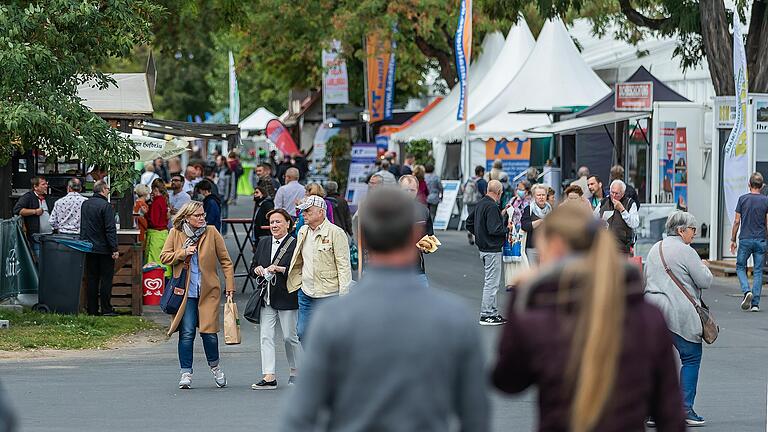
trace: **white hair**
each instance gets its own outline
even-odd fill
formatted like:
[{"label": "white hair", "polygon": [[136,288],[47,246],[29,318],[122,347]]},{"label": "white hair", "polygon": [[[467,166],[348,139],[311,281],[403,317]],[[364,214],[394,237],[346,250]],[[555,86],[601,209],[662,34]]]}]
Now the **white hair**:
[{"label": "white hair", "polygon": [[616,179],[617,180],[613,180],[610,185],[610,189],[612,189],[615,184],[617,184],[620,186],[622,193],[626,192],[626,185],[622,180]]},{"label": "white hair", "polygon": [[546,195],[548,192],[549,187],[547,185],[539,183],[536,184],[534,184],[531,188],[531,194],[534,195],[535,195],[537,190],[539,189],[543,189]]},{"label": "white hair", "polygon": [[690,213],[682,211],[676,211],[668,217],[665,225],[666,234],[670,236],[679,236],[679,229],[696,228],[697,222],[694,216]]}]

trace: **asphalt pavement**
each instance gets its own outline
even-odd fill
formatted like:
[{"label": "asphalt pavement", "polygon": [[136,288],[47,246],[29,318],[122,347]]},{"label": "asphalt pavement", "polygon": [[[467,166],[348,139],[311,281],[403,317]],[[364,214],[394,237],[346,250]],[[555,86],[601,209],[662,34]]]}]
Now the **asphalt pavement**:
[{"label": "asphalt pavement", "polygon": [[[286,385],[288,368],[282,343],[276,343],[279,389],[275,391],[252,391],[249,386],[261,379],[258,332],[255,326],[242,319],[243,344],[226,346],[220,336],[221,363],[229,382],[227,388],[217,389],[207,368],[199,337],[196,342],[193,390],[180,391],[177,386],[179,376],[175,337],[156,343],[46,358],[0,360],[0,379],[20,419],[22,432],[102,430],[114,431],[157,430],[175,431],[224,429],[231,430],[274,431],[279,423],[290,389]],[[740,311],[736,279],[719,279],[705,296],[721,327],[721,336],[713,346],[705,346],[695,410],[709,421],[706,431],[757,432],[766,430],[766,384],[768,380],[768,312],[746,313]],[[437,233],[443,244],[438,252],[425,258],[431,286],[459,295],[473,308],[479,310],[482,287],[483,271],[476,249],[467,245],[464,233],[450,231]],[[509,397],[493,391],[493,431],[529,431],[534,429],[537,409],[535,389],[520,395]],[[483,346],[491,367],[500,327],[482,327]],[[241,196],[240,204],[230,209],[230,217],[249,217],[251,204]],[[248,294],[239,294],[244,280],[239,278],[236,299],[242,312]],[[232,254],[237,250],[231,233],[226,239]],[[498,301],[506,309],[507,295],[501,291]],[[478,379],[483,379],[487,371],[477,371]]]}]

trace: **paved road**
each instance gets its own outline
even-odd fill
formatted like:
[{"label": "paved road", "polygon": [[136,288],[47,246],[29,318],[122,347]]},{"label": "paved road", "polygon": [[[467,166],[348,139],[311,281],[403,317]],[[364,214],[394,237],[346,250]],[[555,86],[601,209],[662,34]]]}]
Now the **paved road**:
[{"label": "paved road", "polygon": [[[23,432],[100,430],[121,431],[148,430],[212,430],[220,426],[230,430],[275,431],[290,388],[282,388],[273,392],[250,391],[250,384],[260,380],[258,334],[253,325],[243,322],[243,344],[236,346],[221,345],[222,364],[228,376],[229,387],[217,390],[205,366],[201,345],[198,338],[195,355],[197,370],[192,391],[177,390],[178,372],[175,337],[150,347],[138,347],[89,353],[85,356],[34,360],[0,360],[0,378],[21,418]],[[768,312],[757,314],[739,312],[735,279],[721,279],[706,296],[722,328],[721,337],[714,346],[705,347],[696,408],[709,422],[708,431],[724,431],[757,432],[766,430],[766,394],[768,346]],[[431,283],[434,287],[455,293],[474,308],[479,308],[482,280],[482,269],[475,250],[467,246],[463,235],[453,232],[440,233],[444,245],[439,253],[427,257],[426,263]],[[511,398],[493,393],[493,431],[533,430],[536,410],[535,391]],[[482,334],[485,349],[491,364],[499,329],[483,327]],[[288,374],[282,344],[278,344],[278,370],[282,380]],[[250,211],[245,202],[232,210],[233,217],[249,215]],[[246,297],[239,294],[237,299],[242,308]],[[506,296],[502,293],[499,300],[506,306]],[[234,248],[231,236],[226,241]]]}]

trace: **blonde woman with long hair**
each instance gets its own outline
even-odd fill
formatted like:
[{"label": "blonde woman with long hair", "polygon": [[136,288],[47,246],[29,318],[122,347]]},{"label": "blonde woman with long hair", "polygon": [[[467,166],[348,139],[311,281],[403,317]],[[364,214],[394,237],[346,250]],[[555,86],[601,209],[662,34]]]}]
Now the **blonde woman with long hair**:
[{"label": "blonde woman with long hair", "polygon": [[581,205],[564,205],[553,210],[536,231],[541,267],[514,290],[506,325],[500,344],[498,363],[492,376],[496,387],[507,393],[519,393],[531,386],[539,387],[539,431],[566,431],[577,432],[600,431],[643,431],[646,417],[654,416],[659,431],[685,431],[685,424],[671,338],[662,314],[657,308],[644,300],[641,274],[616,252],[616,239]]}]

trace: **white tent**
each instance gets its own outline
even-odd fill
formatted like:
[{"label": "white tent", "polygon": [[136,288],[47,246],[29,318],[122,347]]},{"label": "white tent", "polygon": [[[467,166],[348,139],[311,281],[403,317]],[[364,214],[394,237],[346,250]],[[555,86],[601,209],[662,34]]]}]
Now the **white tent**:
[{"label": "white tent", "polygon": [[[408,141],[418,139],[430,139],[439,133],[438,126],[446,119],[453,119],[457,124],[456,115],[460,94],[458,83],[446,97],[420,119],[401,131],[392,135],[391,141]],[[468,89],[471,96],[487,74],[488,74],[504,45],[504,35],[499,31],[488,34],[485,38],[482,45],[482,50],[477,59],[470,67]],[[471,100],[469,106],[471,107]]]},{"label": "white tent", "polygon": [[238,124],[241,131],[260,131],[265,129],[267,124],[270,120],[278,118],[277,116],[265,108],[264,107],[260,107]]},{"label": "white tent", "polygon": [[[518,23],[512,26],[506,39],[504,46],[495,61],[491,69],[483,78],[480,84],[469,94],[468,109],[468,118],[470,122],[490,104],[494,101],[503,90],[513,81],[533,50],[536,42],[525,20],[521,18]],[[455,116],[448,117],[436,127],[437,134],[432,137],[435,146],[448,142],[461,140],[464,132],[464,123],[455,120]]]}]

